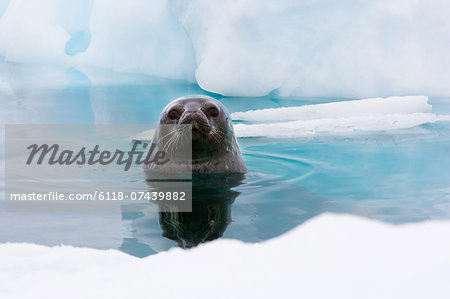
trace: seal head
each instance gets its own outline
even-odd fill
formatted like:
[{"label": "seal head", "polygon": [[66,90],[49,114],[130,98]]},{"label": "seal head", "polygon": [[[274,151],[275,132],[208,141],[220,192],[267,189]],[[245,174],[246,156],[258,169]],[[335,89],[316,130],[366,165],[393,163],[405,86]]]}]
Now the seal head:
[{"label": "seal head", "polygon": [[[153,143],[158,143],[168,136],[173,137],[173,142],[164,148],[167,149],[174,144],[180,144],[179,139],[183,139],[183,130],[178,130],[176,125],[191,125],[192,131],[192,154],[191,159],[192,169],[192,173],[245,173],[247,169],[244,163],[234,132],[231,118],[225,107],[218,101],[211,97],[203,95],[195,95],[193,96],[186,96],[176,99],[167,105],[163,110],[160,116],[160,125],[174,125],[169,133],[164,132],[158,128],[155,133]],[[176,170],[177,165],[168,165],[168,168]]]}]

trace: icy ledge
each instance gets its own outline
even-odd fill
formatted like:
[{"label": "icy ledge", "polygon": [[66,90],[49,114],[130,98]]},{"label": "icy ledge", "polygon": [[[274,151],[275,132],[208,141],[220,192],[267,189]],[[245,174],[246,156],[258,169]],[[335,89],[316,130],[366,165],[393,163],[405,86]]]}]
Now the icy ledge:
[{"label": "icy ledge", "polygon": [[447,237],[450,233],[450,222],[431,222],[394,226],[352,216],[324,214],[277,238],[257,244],[249,244],[238,241],[224,239],[212,242],[191,250],[174,249],[142,259],[135,258],[115,250],[105,251],[65,246],[52,248],[30,244],[0,244],[0,269],[0,276],[3,282],[0,293],[5,298],[129,298],[146,294],[154,298],[267,298],[288,297],[327,298],[450,298],[450,243]]},{"label": "icy ledge", "polygon": [[300,137],[322,133],[338,133],[356,131],[380,131],[411,128],[427,123],[450,120],[450,115],[436,115],[430,112],[432,107],[428,103],[428,96],[407,96],[401,97],[375,98],[313,105],[255,110],[244,112],[236,112],[231,115],[234,120],[253,122],[255,124],[235,124],[236,137]]}]

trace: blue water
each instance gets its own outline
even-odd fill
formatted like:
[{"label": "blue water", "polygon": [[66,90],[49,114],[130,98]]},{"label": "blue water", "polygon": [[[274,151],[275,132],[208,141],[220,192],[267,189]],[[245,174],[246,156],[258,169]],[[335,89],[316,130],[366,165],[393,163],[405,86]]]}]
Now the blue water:
[{"label": "blue water", "polygon": [[[405,130],[381,132],[324,135],[295,139],[280,139],[258,138],[238,139],[249,171],[245,176],[229,183],[220,191],[197,187],[193,213],[181,215],[129,213],[6,213],[3,208],[4,201],[0,199],[0,242],[30,242],[47,245],[65,244],[103,249],[116,248],[133,255],[141,257],[175,246],[191,247],[197,243],[221,238],[231,238],[251,242],[266,240],[280,235],[311,218],[326,212],[353,214],[394,224],[450,218],[450,122],[439,122]],[[53,69],[0,64],[0,74],[4,83],[0,84],[1,114],[3,123],[108,123],[117,124],[140,123],[156,123],[163,107],[174,98],[188,94],[208,94],[220,99],[231,112],[254,109],[303,105],[345,100],[325,98],[279,98],[275,94],[258,98],[226,98],[203,91],[196,84],[136,75],[127,75],[104,72],[83,72],[74,68]],[[431,98],[429,102],[433,107],[433,114],[450,114],[449,98]],[[4,166],[4,149],[2,144],[1,161]]]}]

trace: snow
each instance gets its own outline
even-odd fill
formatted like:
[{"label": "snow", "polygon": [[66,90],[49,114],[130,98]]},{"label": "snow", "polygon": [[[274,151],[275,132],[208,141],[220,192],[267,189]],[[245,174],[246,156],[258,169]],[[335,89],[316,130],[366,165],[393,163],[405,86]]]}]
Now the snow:
[{"label": "snow", "polygon": [[77,67],[86,66],[110,69],[119,72],[139,73],[167,78],[195,81],[206,90],[229,96],[262,96],[274,91],[280,96],[330,96],[359,98],[390,95],[425,94],[432,96],[450,95],[450,58],[448,54],[450,41],[450,2],[445,0],[423,0],[375,1],[345,0],[337,2],[332,0],[289,0],[276,2],[269,0],[226,1],[212,0],[82,0],[78,1],[66,0],[0,0],[0,55],[8,62],[46,63],[61,63]]},{"label": "snow", "polygon": [[0,288],[0,294],[6,298],[120,298],[147,295],[157,298],[266,298],[289,297],[326,298],[448,298],[450,294],[450,243],[446,237],[450,232],[450,222],[430,222],[393,226],[353,216],[326,214],[315,218],[281,236],[271,240],[254,244],[244,243],[240,241],[223,239],[205,244],[190,250],[184,250],[177,248],[141,259],[130,256],[115,250],[98,250],[65,246],[51,247],[29,244],[0,244],[0,256],[7,257],[0,260],[0,278],[3,282]]}]

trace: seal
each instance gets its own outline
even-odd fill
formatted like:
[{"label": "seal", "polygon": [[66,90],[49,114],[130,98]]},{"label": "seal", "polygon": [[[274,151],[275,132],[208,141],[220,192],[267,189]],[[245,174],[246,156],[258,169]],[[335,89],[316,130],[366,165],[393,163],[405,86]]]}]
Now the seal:
[{"label": "seal", "polygon": [[[154,137],[152,141],[157,147],[171,153],[181,145],[189,144],[189,150],[193,149],[189,154],[189,159],[183,159],[181,154],[168,160],[169,162],[159,167],[147,167],[148,170],[156,170],[157,172],[178,173],[188,170],[193,174],[232,173],[245,173],[247,169],[242,157],[234,132],[231,118],[225,107],[218,101],[211,97],[203,95],[192,95],[178,98],[169,103],[160,114],[159,124],[155,131]],[[188,128],[192,134],[186,134]],[[190,140],[184,140],[190,135]]]}]

